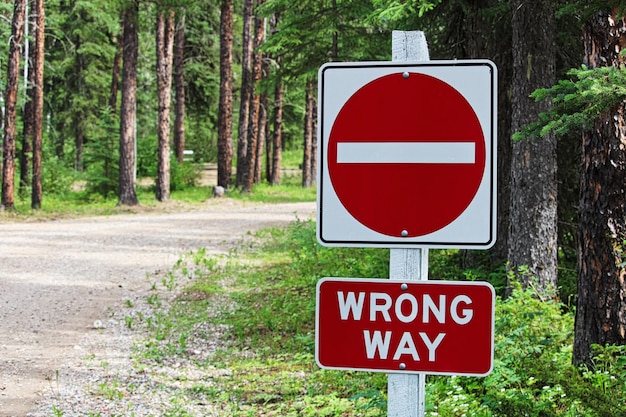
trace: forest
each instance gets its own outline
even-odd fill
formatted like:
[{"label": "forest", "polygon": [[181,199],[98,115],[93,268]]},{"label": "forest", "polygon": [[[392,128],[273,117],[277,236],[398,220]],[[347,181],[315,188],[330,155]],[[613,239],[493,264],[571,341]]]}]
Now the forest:
[{"label": "forest", "polygon": [[[283,152],[298,151],[301,187],[315,187],[317,163],[317,70],[324,63],[391,59],[391,30],[423,30],[428,40],[430,59],[490,59],[498,66],[498,240],[486,254],[463,250],[459,261],[464,268],[494,267],[506,271],[499,292],[505,298],[518,285],[533,292],[538,301],[561,301],[563,310],[575,313],[572,364],[592,367],[597,346],[626,346],[626,190],[626,88],[625,65],[626,9],[621,1],[425,0],[233,0],[105,0],[14,0],[0,5],[0,56],[2,116],[2,210],[13,211],[17,201],[28,201],[34,211],[46,204],[44,196],[68,192],[78,181],[85,183],[85,199],[99,196],[127,207],[139,204],[136,192],[137,178],[154,178],[154,198],[161,203],[170,199],[171,190],[192,183],[199,164],[217,164],[217,186],[253,194],[256,184],[280,185]],[[616,347],[615,358],[623,358],[623,349]]]}]

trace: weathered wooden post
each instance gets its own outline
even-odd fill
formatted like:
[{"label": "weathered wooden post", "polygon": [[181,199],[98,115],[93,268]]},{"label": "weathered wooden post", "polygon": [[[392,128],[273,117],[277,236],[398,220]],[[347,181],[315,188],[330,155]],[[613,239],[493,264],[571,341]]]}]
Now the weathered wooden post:
[{"label": "weathered wooden post", "polygon": [[[420,417],[425,415],[425,374],[403,374],[389,373],[388,378],[388,417]],[[390,249],[390,280],[417,281],[428,279],[428,249],[414,248],[416,249]],[[397,62],[406,61],[429,61],[428,47],[424,33],[420,31],[392,31],[392,60]]]}]

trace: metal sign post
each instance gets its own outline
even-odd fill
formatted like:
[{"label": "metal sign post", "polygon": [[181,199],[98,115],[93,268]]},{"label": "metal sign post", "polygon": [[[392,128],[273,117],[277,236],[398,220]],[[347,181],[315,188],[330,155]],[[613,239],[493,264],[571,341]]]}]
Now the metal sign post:
[{"label": "metal sign post", "polygon": [[[405,374],[389,373],[388,378],[388,417],[423,417],[425,413],[425,374]],[[390,249],[390,280],[423,281],[428,279],[428,249],[414,248],[416,249]],[[425,34],[420,31],[392,31],[392,61],[429,61],[429,54]]]}]

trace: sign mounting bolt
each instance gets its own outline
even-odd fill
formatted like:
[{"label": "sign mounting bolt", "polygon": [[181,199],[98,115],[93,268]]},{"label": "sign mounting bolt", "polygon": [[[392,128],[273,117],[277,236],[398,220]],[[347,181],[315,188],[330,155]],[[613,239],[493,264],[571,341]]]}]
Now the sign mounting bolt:
[{"label": "sign mounting bolt", "polygon": [[402,78],[408,79],[409,77],[409,72],[403,72],[402,76],[404,77]]},{"label": "sign mounting bolt", "polygon": [[408,289],[408,285],[406,283],[402,283],[404,284],[401,284],[401,290],[406,291]]},{"label": "sign mounting bolt", "polygon": [[408,232],[407,230],[402,230],[401,232],[401,236],[403,237],[407,237],[409,233]]},{"label": "sign mounting bolt", "polygon": [[399,365],[399,369],[403,370],[406,369],[406,364],[404,363],[400,363]]}]

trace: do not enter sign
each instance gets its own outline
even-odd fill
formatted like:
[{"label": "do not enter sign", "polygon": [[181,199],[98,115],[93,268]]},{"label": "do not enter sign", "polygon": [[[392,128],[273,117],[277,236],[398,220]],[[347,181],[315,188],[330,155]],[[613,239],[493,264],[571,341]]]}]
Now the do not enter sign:
[{"label": "do not enter sign", "polygon": [[318,238],[322,244],[340,246],[384,246],[391,247],[422,246],[435,247],[444,246],[487,248],[495,242],[495,67],[490,61],[430,61],[422,64],[326,64],[320,71],[320,176],[318,222]]}]

